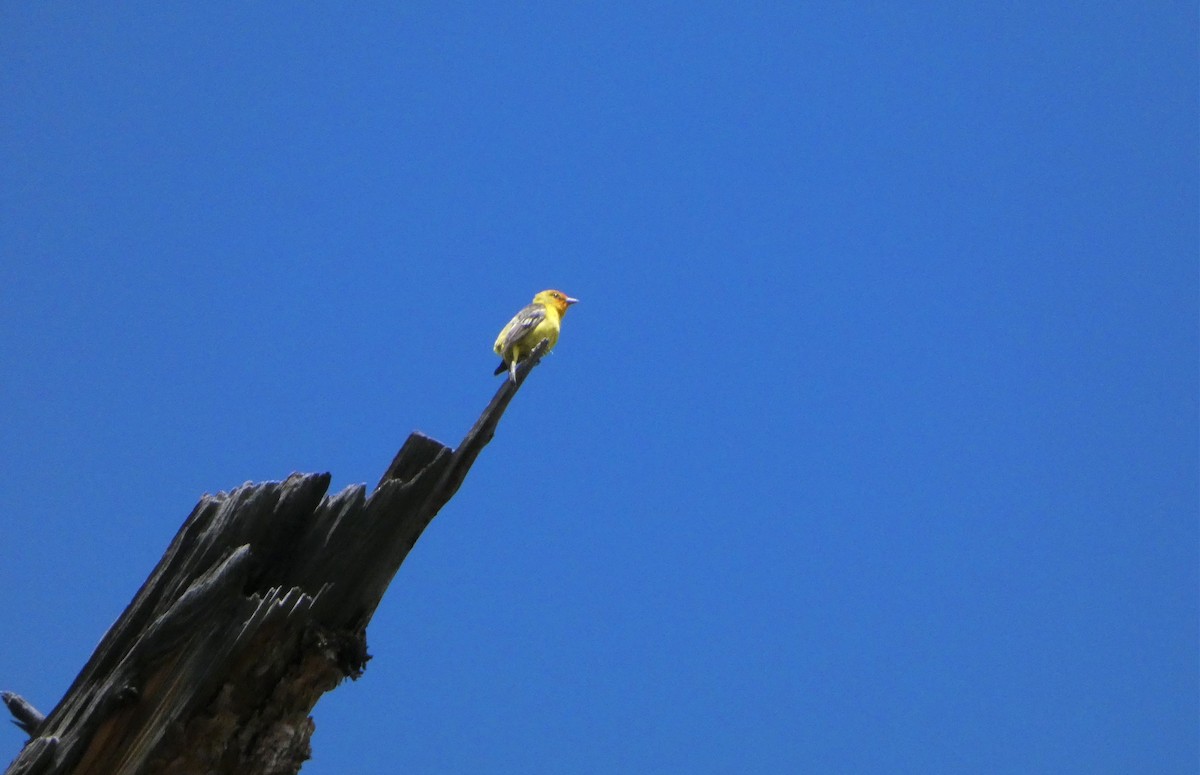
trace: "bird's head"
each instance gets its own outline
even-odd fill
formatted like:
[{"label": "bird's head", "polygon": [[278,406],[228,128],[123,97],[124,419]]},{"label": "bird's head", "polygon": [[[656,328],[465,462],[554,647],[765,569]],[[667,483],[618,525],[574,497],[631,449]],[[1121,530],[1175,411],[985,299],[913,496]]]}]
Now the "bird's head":
[{"label": "bird's head", "polygon": [[561,316],[571,304],[578,303],[578,300],[568,296],[562,292],[557,290],[544,290],[535,295],[534,299],[534,303],[539,303],[555,307]]}]

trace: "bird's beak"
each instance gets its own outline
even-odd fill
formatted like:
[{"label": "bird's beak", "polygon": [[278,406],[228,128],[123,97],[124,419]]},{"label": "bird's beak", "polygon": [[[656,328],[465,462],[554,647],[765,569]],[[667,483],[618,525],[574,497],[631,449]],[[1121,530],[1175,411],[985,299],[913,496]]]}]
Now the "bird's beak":
[{"label": "bird's beak", "polygon": [[573,304],[578,303],[578,299],[570,297],[566,297],[565,302],[568,306]]}]

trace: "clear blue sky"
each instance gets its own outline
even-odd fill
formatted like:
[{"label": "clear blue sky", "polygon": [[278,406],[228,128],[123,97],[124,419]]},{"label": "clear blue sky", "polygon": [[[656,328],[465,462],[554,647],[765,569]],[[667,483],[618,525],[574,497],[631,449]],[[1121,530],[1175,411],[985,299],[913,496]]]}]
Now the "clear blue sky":
[{"label": "clear blue sky", "polygon": [[[1195,3],[552,3],[435,3],[354,6],[4,3],[0,12],[0,397],[3,416],[0,683],[49,711],[145,578],[200,494],[301,471],[332,471],[335,489],[376,479],[413,428],[455,445],[497,388],[491,344],[499,327],[539,289],[556,286],[577,297],[557,352],[531,376],[464,485],[403,565],[368,632],[373,659],[363,679],[323,698],[307,774],[417,772],[1191,773],[1199,761],[1198,345],[1198,29]],[[0,734],[7,762],[23,741],[14,727]]]}]

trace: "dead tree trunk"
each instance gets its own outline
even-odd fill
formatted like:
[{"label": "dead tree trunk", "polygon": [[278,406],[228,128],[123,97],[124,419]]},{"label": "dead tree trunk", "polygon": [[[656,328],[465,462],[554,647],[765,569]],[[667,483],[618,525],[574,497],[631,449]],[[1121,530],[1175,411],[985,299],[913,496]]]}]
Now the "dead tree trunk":
[{"label": "dead tree trunk", "polygon": [[523,380],[545,351],[544,341],[518,369],[516,382],[506,381],[456,451],[418,433],[411,434],[371,494],[360,484],[328,496],[329,474],[294,474],[282,482],[251,484],[201,499],[146,582],[105,636],[58,706],[45,717],[16,694],[2,693],[5,703],[30,738],[5,775],[200,775],[207,773],[278,775],[297,772],[308,757],[314,724],[309,714],[320,696],[347,678],[359,678],[368,659],[365,630],[393,576],[429,522],[455,493]]}]

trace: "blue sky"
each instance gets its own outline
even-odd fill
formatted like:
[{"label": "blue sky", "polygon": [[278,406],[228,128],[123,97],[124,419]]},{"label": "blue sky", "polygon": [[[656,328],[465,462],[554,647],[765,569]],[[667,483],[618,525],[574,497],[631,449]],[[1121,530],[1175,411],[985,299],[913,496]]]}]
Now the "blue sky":
[{"label": "blue sky", "polygon": [[[376,480],[411,429],[456,445],[494,392],[494,333],[537,289],[558,287],[577,297],[558,349],[527,381],[471,475],[404,563],[368,632],[373,659],[364,677],[321,700],[308,775],[353,772],[1194,772],[1200,752],[1199,215],[1197,14],[1189,3],[959,4],[615,3],[422,3],[316,7],[8,4],[0,8],[0,401],[3,407],[0,684],[49,711],[147,575],[200,495],[298,471],[332,471],[335,489]],[[7,731],[7,761],[23,739]]]}]

